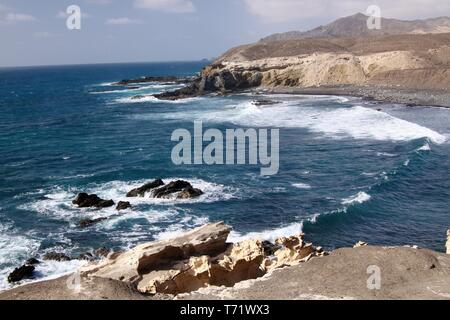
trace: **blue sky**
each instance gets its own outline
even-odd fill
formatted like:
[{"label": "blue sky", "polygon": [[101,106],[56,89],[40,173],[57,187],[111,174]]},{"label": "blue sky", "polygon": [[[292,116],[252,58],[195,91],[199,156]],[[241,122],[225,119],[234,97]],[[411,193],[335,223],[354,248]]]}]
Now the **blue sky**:
[{"label": "blue sky", "polygon": [[[148,61],[193,60],[218,56],[230,47],[256,41],[262,37],[277,32],[293,30],[305,30],[331,21],[342,16],[365,11],[370,4],[377,4],[381,7],[383,16],[405,19],[423,18],[437,16],[450,15],[450,0],[444,0],[333,0],[178,0],[42,0],[38,1],[20,0],[0,0],[0,66],[94,63]],[[81,30],[67,30],[66,25],[66,17],[64,12],[69,5],[78,5],[83,13]]]}]

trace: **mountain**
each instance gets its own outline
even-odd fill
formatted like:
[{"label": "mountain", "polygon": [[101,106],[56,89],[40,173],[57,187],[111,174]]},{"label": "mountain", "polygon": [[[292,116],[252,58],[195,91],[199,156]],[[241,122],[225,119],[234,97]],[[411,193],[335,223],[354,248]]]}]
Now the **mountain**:
[{"label": "mountain", "polygon": [[318,27],[305,32],[297,31],[293,31],[271,35],[262,39],[261,42],[266,42],[284,40],[312,38],[351,37],[376,36],[386,35],[409,34],[419,34],[446,33],[450,32],[450,17],[442,17],[420,20],[407,21],[383,18],[381,20],[381,30],[371,30],[367,28],[367,21],[369,17],[361,13],[356,14],[339,19],[327,25]]}]

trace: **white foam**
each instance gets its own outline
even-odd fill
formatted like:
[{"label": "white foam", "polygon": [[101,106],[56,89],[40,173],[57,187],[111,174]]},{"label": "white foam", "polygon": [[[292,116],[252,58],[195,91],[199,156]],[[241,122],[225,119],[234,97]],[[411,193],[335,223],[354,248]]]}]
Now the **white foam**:
[{"label": "white foam", "polygon": [[203,107],[195,109],[191,108],[181,112],[164,113],[151,115],[152,119],[158,118],[184,120],[200,120],[206,122],[229,122],[241,126],[294,128],[302,128],[337,139],[349,137],[357,139],[365,139],[387,141],[407,141],[422,138],[427,138],[434,143],[439,144],[446,142],[446,137],[438,132],[411,122],[397,118],[386,113],[360,106],[344,107],[326,107],[322,106],[314,107],[304,105],[301,100],[297,101],[285,101],[280,104],[260,107],[256,106],[250,101],[241,102],[237,105],[224,105],[212,108]]},{"label": "white foam", "polygon": [[32,239],[31,237],[26,237],[18,234],[6,226],[0,226],[0,291],[11,287],[12,285],[7,282],[7,275],[14,270],[14,268],[21,266],[25,261],[27,259],[35,255],[39,249],[40,241],[36,239]]},{"label": "white foam", "polygon": [[429,143],[425,143],[422,147],[419,148],[415,151],[431,151],[431,147],[430,147]]},{"label": "white foam", "polygon": [[[45,198],[33,201],[20,206],[20,209],[32,211],[45,215],[53,216],[62,219],[73,222],[81,216],[93,219],[98,218],[116,216],[117,212],[114,206],[109,208],[98,210],[87,208],[77,208],[72,202],[78,192],[86,192],[92,194],[96,194],[103,199],[113,199],[116,203],[120,201],[129,201],[134,206],[141,204],[145,204],[171,206],[180,204],[201,203],[210,203],[220,201],[225,201],[235,197],[236,189],[219,184],[212,183],[201,179],[171,178],[163,180],[167,183],[176,180],[185,180],[191,183],[194,187],[202,190],[204,194],[197,198],[191,199],[157,199],[152,197],[150,193],[142,197],[127,198],[126,195],[131,189],[137,188],[153,179],[132,181],[113,181],[105,183],[93,183],[89,184],[84,188],[80,188],[56,186],[49,190],[46,190]],[[103,226],[106,222],[101,223]]]},{"label": "white foam", "polygon": [[294,187],[300,189],[309,189],[313,188],[308,184],[304,183],[295,183],[291,185]]},{"label": "white foam", "polygon": [[231,232],[228,238],[228,242],[232,242],[234,243],[246,240],[251,239],[265,240],[273,242],[280,237],[287,237],[295,235],[302,233],[303,226],[303,222],[298,223],[294,223],[290,225],[283,227],[275,229],[258,232],[251,232],[243,235],[235,231]]},{"label": "white foam", "polygon": [[348,198],[344,199],[343,198],[342,204],[345,205],[351,205],[357,203],[359,203],[360,204],[370,200],[371,198],[372,197],[368,194],[364,192],[359,192],[359,193]]}]

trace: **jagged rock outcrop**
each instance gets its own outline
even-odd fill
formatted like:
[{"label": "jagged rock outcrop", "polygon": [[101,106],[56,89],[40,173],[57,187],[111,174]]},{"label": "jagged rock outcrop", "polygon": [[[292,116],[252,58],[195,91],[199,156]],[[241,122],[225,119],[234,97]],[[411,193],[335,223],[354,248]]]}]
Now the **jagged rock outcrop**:
[{"label": "jagged rock outcrop", "polygon": [[151,196],[155,198],[170,198],[175,196],[178,199],[187,199],[196,198],[202,195],[203,191],[199,189],[194,188],[189,182],[182,180],[173,181],[167,184],[164,183],[161,179],[157,179],[138,188],[132,190],[128,192],[127,197],[144,197],[146,193],[150,193]]},{"label": "jagged rock outcrop", "polygon": [[100,217],[102,218],[90,219],[84,219],[79,222],[78,225],[79,228],[86,228],[103,221],[108,219],[104,217]]},{"label": "jagged rock outcrop", "polygon": [[70,257],[63,253],[53,252],[48,252],[43,256],[43,260],[60,261],[58,262],[64,261],[68,261],[72,260],[71,257]]},{"label": "jagged rock outcrop", "polygon": [[145,184],[142,186],[138,188],[136,188],[128,192],[126,196],[129,197],[144,197],[145,193],[146,193],[154,189],[164,185],[164,183],[161,179],[157,179],[153,181]]},{"label": "jagged rock outcrop", "polygon": [[32,265],[24,265],[20,267],[15,269],[14,270],[14,271],[9,274],[7,280],[11,283],[17,282],[23,280],[24,278],[28,278],[32,276],[35,269],[36,268]]},{"label": "jagged rock outcrop", "polygon": [[102,199],[96,195],[95,194],[79,193],[76,198],[71,202],[74,204],[79,206],[77,207],[84,208],[94,207],[97,208],[105,208],[113,206],[115,204],[113,200],[106,200]]},{"label": "jagged rock outcrop", "polygon": [[257,278],[276,268],[293,265],[306,261],[312,257],[323,255],[323,251],[303,242],[303,235],[287,238],[279,238],[276,244],[254,240],[248,240],[233,244],[226,243],[231,228],[221,222],[204,226],[193,230],[174,239],[143,244],[123,253],[113,254],[99,263],[90,265],[81,269],[83,276],[107,278],[124,281],[133,285],[142,293],[153,294],[157,293],[174,294],[189,292],[208,286],[232,286],[240,281]]}]

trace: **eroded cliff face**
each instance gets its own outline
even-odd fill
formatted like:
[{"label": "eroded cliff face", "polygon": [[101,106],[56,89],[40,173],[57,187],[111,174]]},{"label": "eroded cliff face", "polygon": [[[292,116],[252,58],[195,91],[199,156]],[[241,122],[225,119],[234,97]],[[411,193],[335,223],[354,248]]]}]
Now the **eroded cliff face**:
[{"label": "eroded cliff face", "polygon": [[122,281],[132,285],[142,293],[151,294],[176,294],[190,292],[209,286],[223,286],[230,287],[243,280],[254,279],[261,277],[272,270],[286,266],[292,266],[307,261],[313,257],[322,256],[326,254],[321,248],[316,248],[311,244],[305,243],[302,235],[278,239],[275,244],[271,244],[257,240],[248,240],[232,244],[225,242],[231,229],[223,223],[216,223],[201,227],[169,241],[159,241],[140,245],[126,252],[113,255],[98,263],[90,265],[81,269],[82,275],[86,277],[103,278]]},{"label": "eroded cliff face", "polygon": [[226,92],[232,90],[260,87],[274,88],[279,87],[297,87],[301,88],[327,86],[352,85],[368,85],[372,84],[388,86],[398,86],[413,89],[445,89],[450,90],[450,68],[436,67],[436,61],[443,62],[446,56],[441,53],[446,52],[450,46],[430,50],[427,57],[411,51],[391,51],[360,55],[352,53],[316,53],[287,57],[281,57],[253,60],[229,61],[225,59],[206,68],[202,73],[201,87],[205,93],[217,91]]}]

